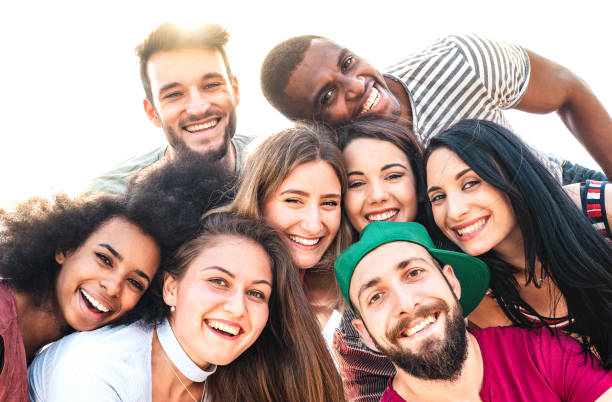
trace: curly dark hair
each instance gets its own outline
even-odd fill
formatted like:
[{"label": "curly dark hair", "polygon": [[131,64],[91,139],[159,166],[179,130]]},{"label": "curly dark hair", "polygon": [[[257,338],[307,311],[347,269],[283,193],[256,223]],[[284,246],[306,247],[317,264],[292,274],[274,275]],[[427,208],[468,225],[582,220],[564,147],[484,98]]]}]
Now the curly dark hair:
[{"label": "curly dark hair", "polygon": [[260,74],[261,88],[265,97],[271,105],[288,118],[297,118],[292,113],[288,107],[289,101],[285,93],[285,89],[292,74],[297,66],[303,59],[306,52],[309,48],[313,39],[326,39],[315,35],[303,35],[288,39],[275,46],[267,55],[262,65]]},{"label": "curly dark hair", "polygon": [[[228,201],[231,193],[224,191],[225,186],[232,185],[233,177],[211,160],[197,161],[188,158],[151,171],[131,182],[125,195],[112,195],[106,194],[71,198],[64,194],[59,194],[50,199],[36,197],[18,205],[13,211],[0,210],[0,278],[15,290],[29,294],[36,305],[40,306],[53,299],[55,292],[55,279],[61,267],[55,260],[55,253],[59,251],[66,252],[78,249],[102,224],[115,217],[121,217],[136,225],[146,234],[152,237],[162,250],[162,261],[174,252],[177,247],[198,232],[200,215],[207,209]],[[137,307],[142,307],[151,302],[144,295]],[[135,315],[128,320],[135,320]]]}]

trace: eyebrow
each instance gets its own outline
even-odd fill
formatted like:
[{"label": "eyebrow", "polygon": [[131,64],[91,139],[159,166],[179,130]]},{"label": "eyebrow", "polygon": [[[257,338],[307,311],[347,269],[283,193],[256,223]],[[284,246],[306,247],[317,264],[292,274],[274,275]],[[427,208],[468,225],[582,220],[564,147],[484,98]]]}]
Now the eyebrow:
[{"label": "eyebrow", "polygon": [[[213,269],[218,270],[226,274],[232,278],[232,280],[236,278],[235,274],[224,268],[219,266],[208,266],[210,267],[205,267],[201,269],[202,272]],[[254,284],[266,284],[272,288],[274,286],[270,282],[264,279],[260,279],[262,280],[256,280],[251,283]]]},{"label": "eyebrow", "polygon": [[[111,246],[105,243],[101,243],[97,245],[105,248],[116,258],[120,261],[124,261],[122,255],[118,252]],[[141,270],[137,269],[133,271],[139,276],[146,280],[149,284],[150,286],[151,280],[148,275]]]},{"label": "eyebrow", "polygon": [[[309,193],[302,190],[292,189],[288,189],[281,192],[280,195],[283,195],[288,193],[300,195],[305,197],[309,197],[310,195]],[[325,194],[320,197],[322,198],[339,198],[342,196],[339,194],[335,193],[331,193],[329,194]]]},{"label": "eyebrow", "polygon": [[[470,171],[472,171],[473,170],[469,167],[461,171],[455,175],[455,180],[458,180],[464,175]],[[437,186],[432,186],[426,191],[429,193],[433,191],[440,190],[441,188]]]},{"label": "eyebrow", "polygon": [[[221,79],[225,80],[225,77],[221,74],[217,72],[212,72],[204,74],[201,78],[202,82],[203,81],[215,78]],[[173,88],[177,87],[181,85],[179,82],[171,82],[159,88],[158,95],[163,93]]]},{"label": "eyebrow", "polygon": [[[393,167],[400,167],[406,170],[408,170],[406,166],[400,163],[394,162],[396,163],[391,163],[383,166],[380,170],[383,171],[389,169]],[[360,171],[352,171],[347,173],[347,176],[361,175],[365,175],[364,172]]]},{"label": "eyebrow", "polygon": [[[317,114],[316,118],[317,116],[318,118],[319,106],[320,106],[319,102],[318,102],[322,95],[327,89],[329,85],[325,85],[316,93],[314,99],[312,100],[313,106],[313,110],[315,110]],[[345,56],[350,51],[346,48],[342,48],[338,56],[336,63],[336,67],[341,68],[342,62]]]}]

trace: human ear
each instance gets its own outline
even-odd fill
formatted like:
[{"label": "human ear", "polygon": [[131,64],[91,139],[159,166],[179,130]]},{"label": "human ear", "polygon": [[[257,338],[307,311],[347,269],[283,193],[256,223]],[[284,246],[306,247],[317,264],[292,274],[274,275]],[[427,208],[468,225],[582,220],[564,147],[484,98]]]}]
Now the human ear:
[{"label": "human ear", "polygon": [[453,291],[457,299],[459,300],[461,296],[461,287],[459,282],[455,275],[453,270],[451,266],[447,264],[442,268],[442,272],[446,278],[452,291]]},{"label": "human ear", "polygon": [[374,351],[378,351],[373,340],[370,335],[365,325],[361,319],[353,319],[352,322],[353,327],[357,330],[366,346]]},{"label": "human ear", "polygon": [[164,278],[162,293],[163,299],[166,305],[171,306],[176,306],[176,300],[177,286],[178,282],[173,276],[168,273],[165,273]]},{"label": "human ear", "polygon": [[235,105],[238,105],[239,103],[240,98],[239,93],[239,88],[238,81],[235,75],[231,79],[231,85],[234,96],[234,101]]},{"label": "human ear", "polygon": [[56,250],[55,255],[55,259],[58,264],[61,265],[65,262],[66,258],[66,254],[64,251]]},{"label": "human ear", "polygon": [[149,119],[155,126],[160,127],[161,127],[161,122],[159,118],[159,116],[155,107],[148,99],[144,99],[143,102],[143,106],[146,114]]}]

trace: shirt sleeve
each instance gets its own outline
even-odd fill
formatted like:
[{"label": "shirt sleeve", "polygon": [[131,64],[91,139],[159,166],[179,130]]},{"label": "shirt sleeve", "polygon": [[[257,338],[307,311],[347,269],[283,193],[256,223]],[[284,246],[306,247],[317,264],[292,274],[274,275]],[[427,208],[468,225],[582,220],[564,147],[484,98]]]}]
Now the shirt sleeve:
[{"label": "shirt sleeve", "polygon": [[545,328],[540,328],[539,336],[535,337],[532,346],[540,362],[543,372],[547,373],[548,380],[553,388],[563,401],[594,401],[612,387],[612,373],[607,372],[601,365],[600,361],[589,352],[586,356],[582,351],[582,346],[574,339],[564,334],[560,333],[556,336]]},{"label": "shirt sleeve", "polygon": [[491,102],[500,109],[510,109],[517,105],[525,93],[529,84],[530,67],[529,58],[525,50],[517,44],[493,41],[473,34],[471,35],[457,35],[448,38],[453,41],[466,60],[471,66],[476,76],[481,82],[486,90]]}]

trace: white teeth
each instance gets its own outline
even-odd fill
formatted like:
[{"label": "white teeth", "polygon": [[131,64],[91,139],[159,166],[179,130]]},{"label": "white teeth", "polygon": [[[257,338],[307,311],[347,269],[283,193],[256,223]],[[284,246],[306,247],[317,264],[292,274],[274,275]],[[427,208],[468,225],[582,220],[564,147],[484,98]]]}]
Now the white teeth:
[{"label": "white teeth", "polygon": [[200,124],[196,124],[186,127],[185,129],[190,132],[193,132],[206,129],[213,127],[217,125],[218,121],[219,120],[215,119],[207,123]]},{"label": "white teeth", "polygon": [[432,323],[436,321],[436,319],[433,314],[422,321],[418,324],[410,328],[406,331],[406,333],[408,337],[413,335],[421,331]]},{"label": "white teeth", "polygon": [[303,245],[310,246],[317,244],[322,239],[320,238],[312,239],[308,239],[296,236],[297,235],[289,235],[290,239],[295,242]]},{"label": "white teeth", "polygon": [[400,210],[393,210],[378,214],[366,215],[366,218],[371,221],[383,221],[388,219],[392,217],[397,214]]},{"label": "white teeth", "polygon": [[109,309],[100,303],[90,295],[82,289],[80,289],[81,292],[86,299],[97,309],[102,313],[106,313],[110,311]]},{"label": "white teeth", "polygon": [[372,87],[370,94],[367,100],[362,107],[360,114],[361,113],[362,114],[367,112],[372,108],[377,105],[380,99],[380,95],[378,90],[374,87]]},{"label": "white teeth", "polygon": [[472,233],[478,230],[483,226],[486,221],[485,217],[477,222],[471,225],[461,229],[456,230],[459,235],[460,236],[464,236],[464,235]]},{"label": "white teeth", "polygon": [[239,333],[240,329],[239,327],[232,326],[222,322],[215,320],[207,320],[209,326],[213,328],[230,334],[235,336]]}]

